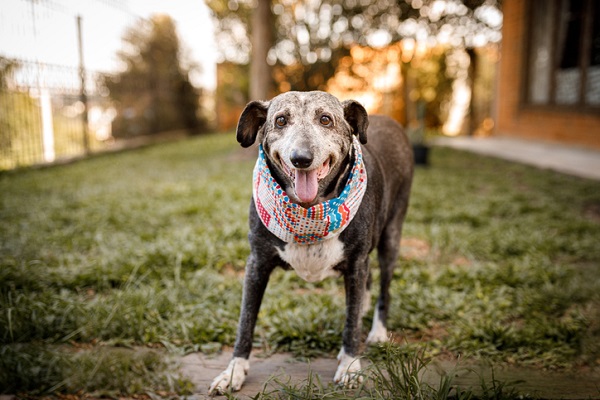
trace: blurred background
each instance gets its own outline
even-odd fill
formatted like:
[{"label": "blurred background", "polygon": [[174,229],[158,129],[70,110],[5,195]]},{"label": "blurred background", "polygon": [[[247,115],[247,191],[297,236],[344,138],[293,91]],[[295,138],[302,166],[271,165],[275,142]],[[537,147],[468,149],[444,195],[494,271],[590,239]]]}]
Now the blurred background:
[{"label": "blurred background", "polygon": [[600,148],[600,6],[592,0],[305,0],[171,0],[0,0],[0,170],[60,161],[145,142],[234,129],[241,110],[250,99],[266,99],[288,90],[325,90],[343,99],[356,98],[372,113],[388,114],[407,126],[413,143],[419,143],[434,135],[473,136],[505,135]]}]

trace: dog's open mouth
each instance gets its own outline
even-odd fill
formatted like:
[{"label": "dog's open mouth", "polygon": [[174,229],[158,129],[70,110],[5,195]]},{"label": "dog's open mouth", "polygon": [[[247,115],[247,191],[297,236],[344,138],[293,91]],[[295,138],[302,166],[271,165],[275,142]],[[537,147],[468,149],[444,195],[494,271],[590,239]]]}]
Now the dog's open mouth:
[{"label": "dog's open mouth", "polygon": [[302,170],[288,167],[288,165],[280,159],[280,163],[283,167],[284,171],[289,175],[293,182],[296,194],[302,203],[310,203],[316,198],[319,186],[318,187],[319,181],[328,175],[330,169],[331,159],[327,158],[320,167],[310,170]]}]

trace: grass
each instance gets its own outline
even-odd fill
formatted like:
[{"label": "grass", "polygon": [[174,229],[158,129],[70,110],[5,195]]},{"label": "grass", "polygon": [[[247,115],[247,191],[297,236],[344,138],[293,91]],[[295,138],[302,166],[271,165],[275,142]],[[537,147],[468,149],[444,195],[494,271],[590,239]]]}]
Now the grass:
[{"label": "grass", "polygon": [[115,397],[124,393],[150,393],[161,394],[190,392],[191,384],[173,373],[169,364],[160,352],[144,349],[132,349],[100,347],[86,350],[43,346],[39,344],[3,346],[0,351],[0,379],[6,393],[35,394],[50,393],[73,393],[95,397]]},{"label": "grass", "polygon": [[[98,392],[129,394],[158,391],[186,393],[190,384],[179,379],[170,363],[156,363],[123,348],[141,346],[163,355],[199,351],[211,352],[234,343],[244,266],[248,254],[247,217],[253,159],[241,154],[232,135],[211,135],[119,154],[104,155],[70,165],[0,174],[0,392],[36,394]],[[390,328],[409,345],[400,345],[401,350],[427,348],[427,356],[449,354],[484,358],[499,362],[566,368],[598,363],[600,336],[600,245],[600,183],[438,147],[433,151],[431,167],[416,171],[411,204],[404,230],[405,245],[392,286]],[[291,351],[300,356],[334,354],[339,348],[344,315],[343,285],[333,279],[310,285],[291,273],[277,270],[271,280],[256,328],[255,345],[268,352]],[[118,370],[119,380],[103,378]],[[109,362],[99,362],[102,353]]]}]

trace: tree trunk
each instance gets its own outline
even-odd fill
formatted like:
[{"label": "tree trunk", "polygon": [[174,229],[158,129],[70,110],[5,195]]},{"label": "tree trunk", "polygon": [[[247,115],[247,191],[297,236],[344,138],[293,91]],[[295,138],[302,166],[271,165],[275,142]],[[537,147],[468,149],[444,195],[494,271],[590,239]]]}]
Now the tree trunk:
[{"label": "tree trunk", "polygon": [[272,35],[272,23],[271,0],[258,0],[258,4],[252,15],[252,35],[251,39],[252,45],[252,55],[250,69],[250,100],[266,100],[270,97],[272,80],[271,69],[267,62],[267,56],[273,42]]},{"label": "tree trunk", "polygon": [[407,128],[408,128],[411,121],[410,108],[409,110],[410,100],[410,87],[408,70],[409,68],[409,62],[402,62],[401,65],[402,87],[403,110],[402,114],[403,120],[399,121]]},{"label": "tree trunk", "polygon": [[469,81],[471,94],[469,103],[468,122],[468,130],[467,134],[470,136],[474,136],[478,124],[476,112],[476,107],[475,86],[477,75],[477,54],[474,48],[469,48],[466,50],[470,61],[468,69]]}]

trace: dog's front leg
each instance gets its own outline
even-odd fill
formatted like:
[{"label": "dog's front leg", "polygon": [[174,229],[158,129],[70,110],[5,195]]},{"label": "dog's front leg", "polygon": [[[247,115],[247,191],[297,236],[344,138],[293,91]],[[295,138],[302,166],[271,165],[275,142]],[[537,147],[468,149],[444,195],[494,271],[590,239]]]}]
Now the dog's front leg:
[{"label": "dog's front leg", "polygon": [[346,321],[343,333],[343,345],[338,356],[338,367],[334,377],[334,382],[350,388],[355,388],[362,382],[363,378],[361,374],[361,365],[358,356],[360,348],[361,320],[363,303],[363,299],[366,294],[366,287],[368,276],[368,268],[366,256],[362,261],[355,262],[344,275],[344,279],[346,296]]},{"label": "dog's front leg", "polygon": [[229,390],[236,391],[240,390],[244,382],[249,369],[249,358],[252,347],[252,339],[258,313],[269,278],[272,268],[258,262],[252,254],[247,261],[245,273],[244,285],[240,315],[236,340],[234,348],[233,357],[226,369],[214,379],[209,389],[209,394],[224,393]]}]

